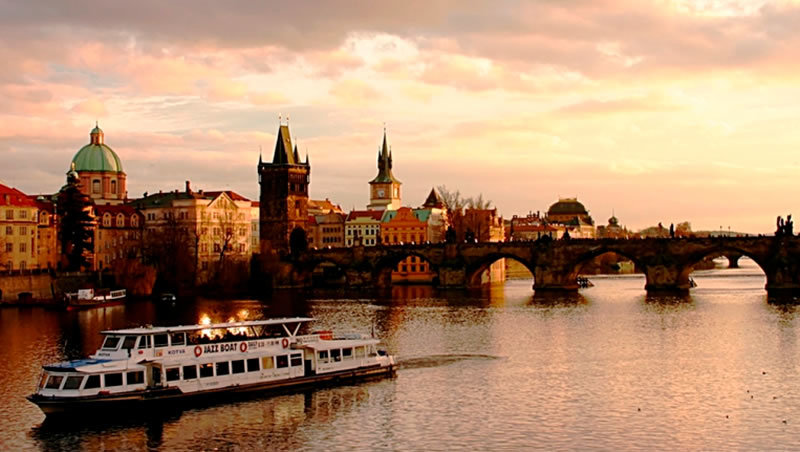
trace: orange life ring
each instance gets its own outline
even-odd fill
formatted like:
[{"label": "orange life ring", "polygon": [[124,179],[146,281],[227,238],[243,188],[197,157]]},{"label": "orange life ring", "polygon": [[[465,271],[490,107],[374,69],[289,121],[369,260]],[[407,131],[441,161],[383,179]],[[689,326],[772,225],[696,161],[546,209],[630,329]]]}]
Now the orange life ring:
[{"label": "orange life ring", "polygon": [[281,344],[283,348],[287,348],[289,344],[289,342],[288,338],[283,338],[281,342]]},{"label": "orange life ring", "polygon": [[244,353],[247,351],[247,344],[246,342],[242,342],[239,347],[241,352]]},{"label": "orange life ring", "polygon": [[199,357],[202,353],[202,347],[198,345],[194,348],[194,353],[196,357]]}]

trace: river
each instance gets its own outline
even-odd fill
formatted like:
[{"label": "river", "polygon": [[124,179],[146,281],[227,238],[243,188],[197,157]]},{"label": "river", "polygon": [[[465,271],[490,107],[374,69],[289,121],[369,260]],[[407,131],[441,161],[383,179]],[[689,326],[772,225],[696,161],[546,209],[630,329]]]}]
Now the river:
[{"label": "river", "polygon": [[[800,313],[795,305],[769,303],[764,289],[765,277],[751,260],[741,259],[741,269],[719,269],[693,273],[698,286],[687,296],[645,294],[643,276],[591,277],[594,286],[573,295],[533,294],[531,280],[516,280],[475,291],[437,291],[427,287],[394,287],[391,294],[337,292],[279,293],[267,301],[180,301],[174,306],[143,302],[79,312],[61,312],[36,308],[0,309],[0,426],[0,449],[83,450],[342,450],[661,450],[800,449]],[[309,315],[318,319],[316,326],[338,330],[374,331],[400,362],[396,378],[168,412],[131,420],[123,411],[102,421],[47,422],[39,409],[23,398],[35,388],[41,364],[91,354],[99,345],[99,330],[149,324],[193,324],[207,315],[213,322],[289,315]]]}]

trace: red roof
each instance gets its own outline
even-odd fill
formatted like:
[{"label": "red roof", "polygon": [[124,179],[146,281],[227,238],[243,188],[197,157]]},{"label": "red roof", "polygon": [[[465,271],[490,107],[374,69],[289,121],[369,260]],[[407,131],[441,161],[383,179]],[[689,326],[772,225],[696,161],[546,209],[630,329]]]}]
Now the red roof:
[{"label": "red roof", "polygon": [[96,205],[95,210],[98,215],[108,212],[112,214],[122,213],[126,215],[139,214],[138,210],[130,205]]},{"label": "red roof", "polygon": [[8,206],[29,207],[36,207],[36,202],[17,189],[0,184],[0,205]]},{"label": "red roof", "polygon": [[204,196],[214,198],[218,197],[220,194],[225,193],[231,200],[236,201],[250,201],[249,199],[233,191],[227,190],[225,191],[207,191],[202,193]]},{"label": "red roof", "polygon": [[346,221],[350,221],[359,218],[368,217],[376,221],[380,221],[383,215],[384,211],[368,210],[362,211],[351,211],[347,216]]}]

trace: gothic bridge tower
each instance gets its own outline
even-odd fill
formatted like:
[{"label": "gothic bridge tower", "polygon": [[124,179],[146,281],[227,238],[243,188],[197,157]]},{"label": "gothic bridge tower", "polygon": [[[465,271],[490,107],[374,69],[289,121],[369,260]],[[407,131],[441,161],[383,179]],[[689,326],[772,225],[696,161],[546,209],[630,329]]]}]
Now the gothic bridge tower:
[{"label": "gothic bridge tower", "polygon": [[377,159],[378,172],[377,176],[370,182],[370,202],[366,209],[370,210],[398,210],[401,206],[401,182],[392,175],[392,155],[387,144],[386,131],[384,130],[383,142]]},{"label": "gothic bridge tower", "polygon": [[272,163],[263,162],[260,155],[258,168],[260,189],[260,218],[260,250],[263,257],[272,252],[283,256],[291,252],[292,234],[296,238],[301,235],[304,242],[308,215],[307,207],[310,178],[310,167],[308,154],[304,163],[300,161],[296,145],[292,146],[288,125],[280,124],[278,132]]}]

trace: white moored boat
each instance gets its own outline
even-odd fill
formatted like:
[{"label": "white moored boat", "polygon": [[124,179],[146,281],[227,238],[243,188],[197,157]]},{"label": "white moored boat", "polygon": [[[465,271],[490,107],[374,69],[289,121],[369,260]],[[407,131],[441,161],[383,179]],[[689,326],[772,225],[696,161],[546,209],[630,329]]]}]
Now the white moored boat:
[{"label": "white moored boat", "polygon": [[378,340],[361,334],[333,335],[330,331],[298,335],[301,326],[313,318],[291,318],[171,327],[143,327],[100,332],[105,336],[102,347],[87,359],[62,362],[44,366],[38,390],[27,398],[40,407],[45,414],[80,412],[99,413],[125,405],[135,407],[166,401],[170,402],[224,394],[294,387],[394,374],[394,358],[377,349]]}]

